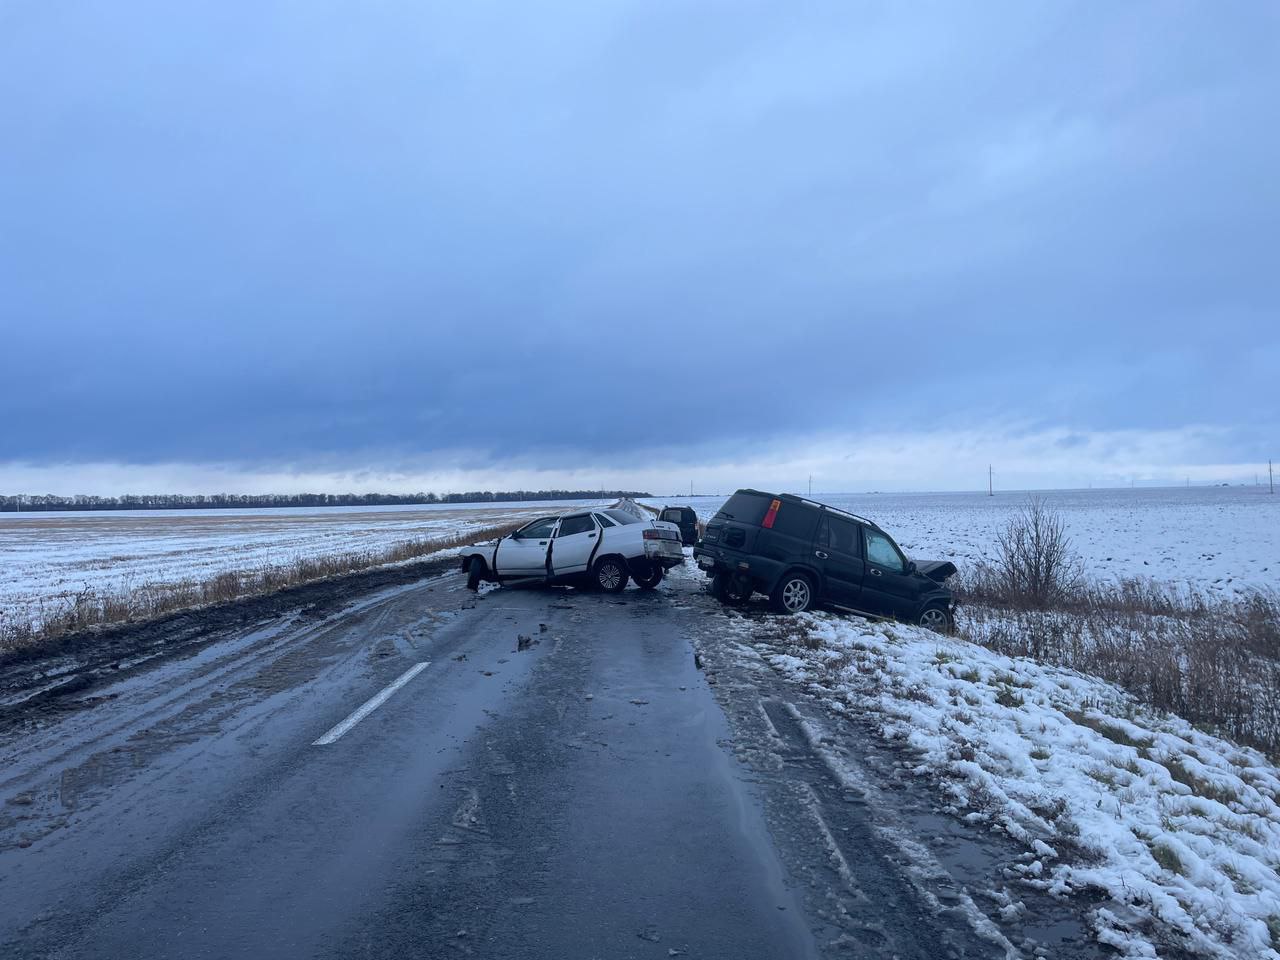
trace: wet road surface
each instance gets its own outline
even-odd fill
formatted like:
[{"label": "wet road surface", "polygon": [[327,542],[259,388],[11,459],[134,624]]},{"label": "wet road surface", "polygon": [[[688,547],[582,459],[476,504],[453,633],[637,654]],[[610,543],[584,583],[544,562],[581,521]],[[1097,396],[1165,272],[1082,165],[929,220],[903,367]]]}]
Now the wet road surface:
[{"label": "wet road surface", "polygon": [[[1026,930],[994,930],[960,883],[900,862],[878,819],[889,806],[825,764],[795,696],[719,640],[724,614],[689,576],[676,576],[654,594],[500,589],[474,598],[452,577],[381,590],[325,618],[281,617],[67,700],[58,712],[8,729],[0,743],[0,957],[259,957],[800,958],[813,956],[992,957],[1030,951]],[[1068,920],[1036,930],[1067,956],[1080,931]],[[921,808],[906,829],[953,838]],[[716,664],[708,673],[695,667],[695,648]]]}]

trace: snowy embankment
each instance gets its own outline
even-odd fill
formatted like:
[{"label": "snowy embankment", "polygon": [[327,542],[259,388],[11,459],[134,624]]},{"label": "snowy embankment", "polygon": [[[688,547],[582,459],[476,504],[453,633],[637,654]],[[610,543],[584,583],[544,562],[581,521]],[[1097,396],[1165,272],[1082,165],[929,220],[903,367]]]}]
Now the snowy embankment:
[{"label": "snowy embankment", "polygon": [[1280,957],[1280,776],[1263,755],[1195,729],[1183,720],[1146,709],[1116,687],[1078,673],[996,653],[979,646],[912,627],[872,623],[825,614],[801,616],[787,641],[752,637],[774,668],[809,688],[831,710],[863,716],[880,736],[909,750],[916,774],[937,784],[949,812],[1002,829],[1025,846],[1026,854],[1013,870],[1026,882],[1061,895],[1084,891],[1106,895],[1091,911],[1097,937],[1128,957],[1155,957],[1163,945],[1204,957]]}]

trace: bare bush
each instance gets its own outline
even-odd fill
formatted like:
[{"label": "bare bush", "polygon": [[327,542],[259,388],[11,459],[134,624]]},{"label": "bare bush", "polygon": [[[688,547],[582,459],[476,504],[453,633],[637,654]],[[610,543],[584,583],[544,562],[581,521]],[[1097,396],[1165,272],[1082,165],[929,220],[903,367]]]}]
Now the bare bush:
[{"label": "bare bush", "polygon": [[996,564],[999,585],[1007,600],[1032,608],[1045,608],[1060,602],[1071,595],[1083,582],[1083,565],[1074,553],[1062,517],[1039,498],[1032,498],[1010,519],[1005,528],[997,533],[998,554]]},{"label": "bare bush", "polygon": [[39,604],[34,616],[0,609],[0,654],[17,649],[35,647],[84,630],[133,621],[140,621],[181,610],[258,595],[387,564],[412,560],[439,551],[504,536],[519,526],[515,524],[497,526],[441,538],[423,538],[397,543],[376,551],[352,552],[318,557],[299,557],[285,565],[264,565],[254,569],[222,572],[204,580],[189,580],[167,583],[149,583],[116,591],[83,591],[67,602],[51,609]]}]

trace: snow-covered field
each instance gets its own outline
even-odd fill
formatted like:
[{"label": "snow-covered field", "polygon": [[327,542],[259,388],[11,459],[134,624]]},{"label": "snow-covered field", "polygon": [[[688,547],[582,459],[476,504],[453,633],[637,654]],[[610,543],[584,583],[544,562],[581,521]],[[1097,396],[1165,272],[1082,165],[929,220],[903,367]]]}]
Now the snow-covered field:
[{"label": "snow-covered field", "polygon": [[405,541],[438,538],[572,508],[573,503],[519,503],[470,505],[418,505],[398,507],[96,512],[82,513],[0,514],[0,610],[17,616],[36,612],[40,604],[54,607],[85,591],[114,592],[149,584],[204,579],[228,570],[246,570],[289,563],[298,558],[378,550]]},{"label": "snow-covered field", "polygon": [[[1027,851],[1012,871],[1027,882],[1059,895],[1082,890],[1106,895],[1091,911],[1095,934],[1125,957],[1155,957],[1169,941],[1195,957],[1280,958],[1280,774],[1261,754],[1192,728],[1187,722],[1146,709],[1110,684],[1062,669],[1002,656],[975,645],[907,626],[876,624],[832,614],[806,614],[787,640],[745,618],[736,620],[745,657],[761,656],[776,669],[805,686],[833,711],[864,717],[878,735],[905,748],[917,775],[938,785],[943,802],[954,814],[1004,830]],[[1020,910],[1015,899],[1003,909]]]},{"label": "snow-covered field", "polygon": [[[1143,576],[1225,594],[1261,587],[1280,589],[1280,495],[1269,495],[1265,487],[1252,487],[1046,491],[1034,493],[1062,514],[1074,547],[1096,580]],[[996,533],[1031,494],[998,491],[993,498],[979,493],[925,494],[814,494],[812,498],[871,519],[890,532],[908,554],[917,559],[953,559],[959,566],[993,558]],[[645,500],[652,505],[691,505],[703,520],[709,519],[728,497],[678,497]]]}]

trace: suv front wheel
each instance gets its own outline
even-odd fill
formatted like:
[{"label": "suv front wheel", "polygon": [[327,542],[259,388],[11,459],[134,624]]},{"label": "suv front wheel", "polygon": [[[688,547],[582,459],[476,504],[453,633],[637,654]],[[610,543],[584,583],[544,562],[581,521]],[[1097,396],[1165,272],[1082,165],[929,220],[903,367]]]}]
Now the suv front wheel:
[{"label": "suv front wheel", "polygon": [[930,603],[924,607],[918,619],[918,625],[942,633],[950,633],[954,625],[946,605],[942,603]]},{"label": "suv front wheel", "polygon": [[797,572],[786,574],[780,579],[770,597],[771,606],[776,612],[791,615],[806,611],[813,605],[815,598],[813,584],[809,577],[802,573]]}]

